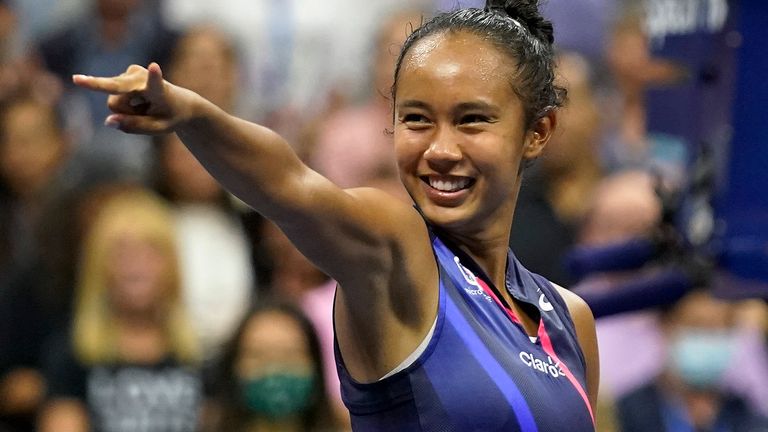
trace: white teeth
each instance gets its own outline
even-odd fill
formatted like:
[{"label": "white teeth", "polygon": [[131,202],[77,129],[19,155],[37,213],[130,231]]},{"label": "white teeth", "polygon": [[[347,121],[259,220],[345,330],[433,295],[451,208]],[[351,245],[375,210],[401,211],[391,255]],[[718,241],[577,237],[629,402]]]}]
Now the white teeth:
[{"label": "white teeth", "polygon": [[445,180],[439,180],[429,179],[430,186],[435,189],[445,192],[454,192],[463,189],[468,185],[470,180],[466,178],[462,178],[460,179],[451,181]]}]

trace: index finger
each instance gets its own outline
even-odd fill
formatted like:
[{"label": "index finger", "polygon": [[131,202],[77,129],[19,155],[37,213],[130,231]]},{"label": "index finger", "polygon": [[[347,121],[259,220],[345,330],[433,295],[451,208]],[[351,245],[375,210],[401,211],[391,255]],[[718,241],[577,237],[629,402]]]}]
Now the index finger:
[{"label": "index finger", "polygon": [[78,74],[74,74],[72,78],[74,84],[87,89],[112,94],[125,94],[135,90],[125,82],[121,82],[120,77],[96,77]]}]

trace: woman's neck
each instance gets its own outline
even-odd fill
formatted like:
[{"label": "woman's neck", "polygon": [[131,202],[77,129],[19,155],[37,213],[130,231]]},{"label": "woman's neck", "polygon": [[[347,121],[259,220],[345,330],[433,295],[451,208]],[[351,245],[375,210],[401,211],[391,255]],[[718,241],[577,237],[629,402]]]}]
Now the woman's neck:
[{"label": "woman's neck", "polygon": [[506,276],[509,241],[516,198],[505,208],[500,208],[493,217],[493,222],[484,224],[483,229],[470,232],[452,232],[448,234],[464,252],[468,254],[485,273],[492,283],[498,287],[503,287]]},{"label": "woman's neck", "polygon": [[120,358],[128,362],[135,363],[153,363],[161,361],[168,354],[168,346],[164,327],[160,323],[155,320],[145,320],[129,319],[126,317],[118,317],[116,323],[117,339],[116,337],[117,348]]},{"label": "woman's neck", "polygon": [[506,234],[502,233],[494,234],[486,232],[485,235],[465,235],[447,232],[446,234],[449,240],[470,257],[485,274],[496,287],[503,286],[506,273],[508,250],[509,229]]},{"label": "woman's neck", "polygon": [[506,280],[508,260],[508,249],[509,229],[507,229],[506,234],[489,237],[487,241],[482,241],[475,237],[469,239],[459,240],[459,247],[470,256],[490,280],[486,282],[492,283],[496,288],[497,293],[520,319],[525,330],[530,336],[536,336],[540,317],[532,315],[517,302],[506,288]]}]

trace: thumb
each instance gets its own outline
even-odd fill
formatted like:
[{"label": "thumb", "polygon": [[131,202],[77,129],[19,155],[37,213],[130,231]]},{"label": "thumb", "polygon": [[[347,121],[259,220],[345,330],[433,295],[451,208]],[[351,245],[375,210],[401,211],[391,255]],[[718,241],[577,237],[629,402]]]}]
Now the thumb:
[{"label": "thumb", "polygon": [[162,97],[164,90],[164,80],[162,71],[160,67],[156,62],[153,62],[147,67],[148,73],[146,88],[146,95],[149,100],[156,100]]}]

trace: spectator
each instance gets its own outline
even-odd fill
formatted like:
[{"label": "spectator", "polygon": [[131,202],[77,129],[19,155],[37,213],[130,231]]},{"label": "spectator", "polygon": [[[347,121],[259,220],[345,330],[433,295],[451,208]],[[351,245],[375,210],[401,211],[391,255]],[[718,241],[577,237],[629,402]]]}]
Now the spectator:
[{"label": "spectator", "polygon": [[20,93],[31,93],[35,99],[52,103],[58,99],[62,91],[62,85],[60,80],[42,68],[38,61],[26,50],[20,28],[21,20],[16,8],[19,5],[7,0],[0,0],[0,103]]},{"label": "spectator", "polygon": [[238,97],[241,93],[240,85],[239,54],[228,34],[213,25],[198,25],[188,28],[177,42],[172,52],[171,62],[169,66],[169,80],[180,86],[188,88],[205,97],[221,108],[228,112],[234,112],[239,108]]},{"label": "spectator", "polygon": [[[67,82],[73,73],[85,71],[94,74],[119,74],[125,63],[144,63],[148,61],[163,61],[167,59],[174,36],[163,24],[153,9],[142,0],[90,0],[90,11],[77,22],[49,36],[40,43],[39,50],[47,68]],[[106,112],[102,99],[88,96],[90,111],[93,115],[94,122],[100,122]]]},{"label": "spectator", "polygon": [[274,223],[268,221],[264,223],[260,235],[271,262],[270,281],[270,290],[272,295],[282,300],[294,303],[298,303],[306,292],[327,282],[329,278],[303,256],[292,244],[286,236]]},{"label": "spectator", "polygon": [[[296,132],[296,124],[317,115],[328,103],[329,95],[338,94],[345,99],[359,97],[367,92],[366,60],[370,51],[369,43],[381,18],[394,8],[425,6],[430,0],[367,0],[363,9],[356,0],[328,0],[321,2],[314,0],[220,0],[216,2],[205,2],[194,0],[165,0],[163,9],[167,22],[175,28],[186,28],[201,22],[218,24],[232,33],[243,52],[244,74],[247,94],[251,95],[247,118],[254,118],[263,122],[269,119],[272,126],[287,121],[285,133]],[[288,117],[284,121],[273,117]]]},{"label": "spectator", "polygon": [[[147,0],[88,0],[88,11],[68,26],[47,36],[37,47],[44,66],[65,82],[70,82],[72,73],[85,71],[94,74],[119,74],[123,64],[142,63],[150,61],[164,61],[168,58],[175,36],[163,24],[155,7]],[[77,131],[79,148],[78,157],[82,156],[87,162],[86,171],[107,163],[113,167],[114,172],[141,180],[148,175],[150,152],[149,140],[144,138],[127,138],[101,127],[103,117],[107,114],[103,98],[70,87],[66,97],[68,126]]]},{"label": "spectator", "polygon": [[0,430],[16,432],[34,431],[34,421],[45,393],[45,384],[41,354],[45,341],[62,328],[66,326],[71,318],[71,307],[77,262],[83,233],[103,202],[113,195],[133,187],[127,184],[108,183],[97,186],[87,185],[66,192],[46,205],[41,223],[40,243],[46,246],[37,250],[33,261],[19,269],[7,280],[0,283]]},{"label": "spectator", "polygon": [[63,128],[55,106],[28,96],[19,96],[10,100],[0,108],[0,198],[0,245],[0,279],[7,279],[12,267],[27,265],[36,251],[35,231],[41,217],[44,204],[49,197],[56,178],[60,176],[69,157],[70,145]]},{"label": "spectator", "polygon": [[[735,316],[735,325],[739,329],[735,342],[737,348],[721,382],[725,390],[743,397],[750,407],[768,418],[768,362],[768,303],[757,299],[743,300],[737,304]],[[721,294],[725,296],[730,294],[727,289],[721,291],[721,287],[715,287],[712,292],[717,296]]]},{"label": "spectator", "polygon": [[336,430],[331,419],[329,406],[322,377],[323,363],[317,338],[309,321],[299,310],[284,304],[262,305],[249,312],[225,350],[220,370],[220,384],[219,411],[215,417],[211,430],[234,432],[256,431],[265,432],[331,431]]},{"label": "spectator", "polygon": [[272,262],[270,277],[270,286],[275,297],[293,304],[299,305],[311,322],[318,337],[324,365],[323,376],[328,397],[335,416],[341,424],[349,424],[349,415],[341,399],[339,378],[336,370],[334,357],[333,304],[336,291],[336,282],[324,274],[301,253],[275,224],[267,221],[262,225],[262,238]]},{"label": "spectator", "polygon": [[641,12],[631,7],[627,7],[613,25],[606,44],[606,61],[614,87],[602,109],[606,114],[605,132],[601,150],[602,159],[606,169],[612,172],[628,169],[657,169],[671,185],[680,185],[686,156],[684,143],[650,134],[647,128],[646,90],[653,86],[667,85],[684,79],[686,73],[683,68],[669,60],[652,57],[648,37],[644,30]]},{"label": "spectator", "polygon": [[[599,319],[596,324],[600,351],[601,373],[600,402],[601,422],[615,422],[610,413],[616,400],[644,384],[659,372],[663,344],[656,310],[644,310]],[[652,176],[640,171],[628,171],[611,175],[601,180],[592,193],[584,219],[577,234],[577,240],[580,245],[598,247],[652,234],[661,216],[661,206],[655,193]],[[573,290],[587,297],[591,294],[609,294],[624,282],[633,280],[647,270],[638,270],[634,272],[593,274],[573,286]],[[600,425],[603,429],[610,430],[606,426]]]},{"label": "spectator", "polygon": [[560,83],[568,88],[568,103],[559,113],[558,129],[549,144],[549,149],[536,164],[527,171],[518,201],[510,242],[510,246],[518,258],[530,269],[564,286],[571,286],[575,281],[567,272],[564,265],[565,254],[576,242],[578,228],[583,221],[592,195],[602,176],[598,153],[600,126],[600,117],[593,89],[590,67],[584,58],[574,53],[561,53],[558,57],[558,67]]},{"label": "spectator", "polygon": [[316,146],[313,150],[311,164],[322,174],[341,187],[357,187],[369,184],[372,179],[381,173],[395,175],[396,171],[393,140],[392,135],[385,132],[392,124],[392,113],[391,102],[388,96],[393,83],[393,72],[399,50],[412,28],[418,27],[422,20],[422,11],[412,9],[403,9],[391,15],[381,24],[375,40],[371,75],[372,79],[368,96],[364,103],[341,110],[326,120],[320,128]]},{"label": "spectator", "polygon": [[216,355],[224,341],[228,339],[247,310],[256,289],[250,249],[242,222],[229,196],[192,155],[174,134],[157,137],[158,188],[163,195],[170,200],[179,244],[181,279],[183,296],[198,341],[207,361]]},{"label": "spectator", "polygon": [[181,292],[172,217],[161,200],[142,190],[133,190],[111,198],[98,213],[87,236],[83,250],[71,331],[54,338],[48,348],[46,362],[46,377],[48,384],[48,400],[39,421],[39,431],[195,431],[197,426],[202,384],[195,367],[199,354],[180,296]]},{"label": "spectator", "polygon": [[665,331],[668,343],[668,354],[663,373],[651,383],[621,398],[618,404],[618,415],[624,432],[658,431],[663,432],[704,431],[759,432],[768,430],[768,420],[748,408],[743,400],[722,390],[719,383],[734,356],[737,330],[734,319],[735,305],[716,299],[707,292],[698,291],[688,295],[665,314]]}]

